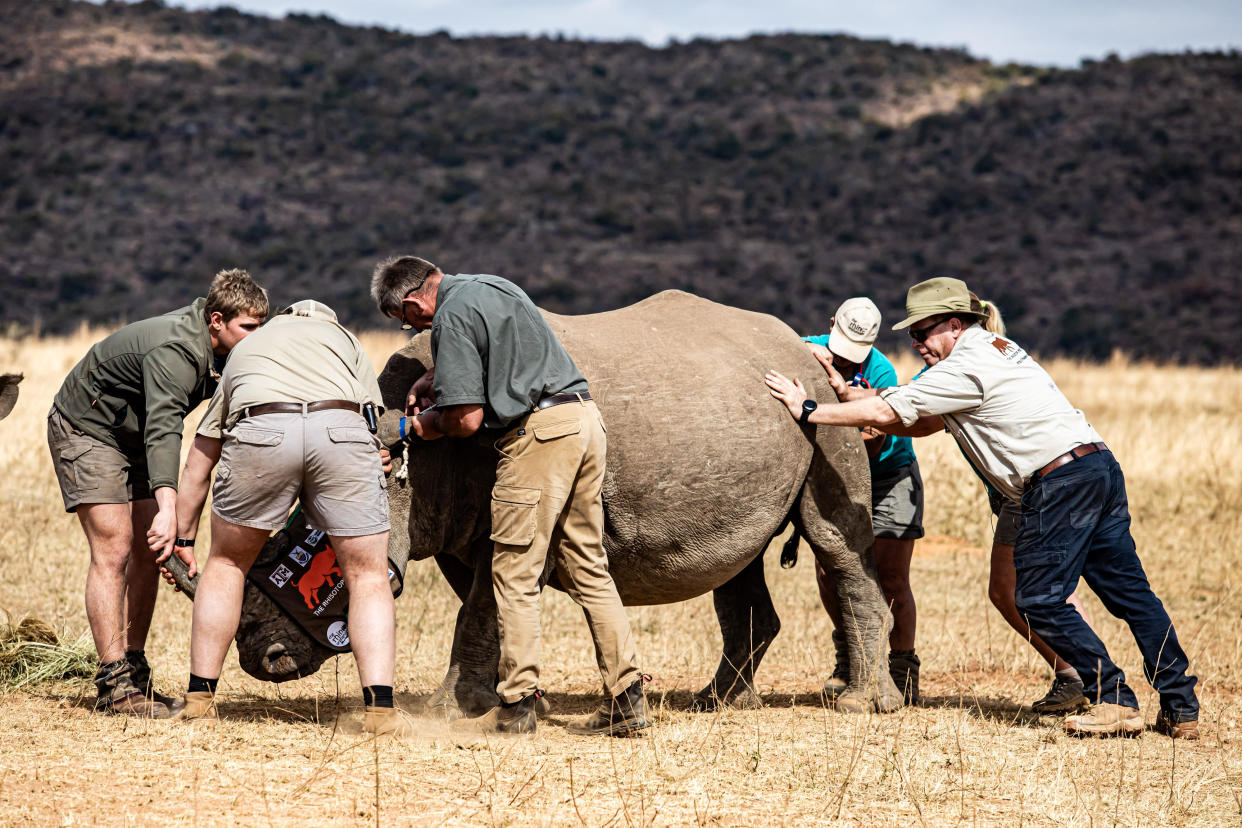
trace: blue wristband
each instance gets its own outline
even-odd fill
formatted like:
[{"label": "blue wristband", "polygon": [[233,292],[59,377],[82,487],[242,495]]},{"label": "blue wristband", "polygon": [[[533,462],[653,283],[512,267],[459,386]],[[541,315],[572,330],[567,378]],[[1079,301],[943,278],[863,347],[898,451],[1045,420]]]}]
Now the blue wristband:
[{"label": "blue wristband", "polygon": [[407,417],[402,416],[399,421],[399,432],[400,438],[404,440],[406,437],[406,421]]}]

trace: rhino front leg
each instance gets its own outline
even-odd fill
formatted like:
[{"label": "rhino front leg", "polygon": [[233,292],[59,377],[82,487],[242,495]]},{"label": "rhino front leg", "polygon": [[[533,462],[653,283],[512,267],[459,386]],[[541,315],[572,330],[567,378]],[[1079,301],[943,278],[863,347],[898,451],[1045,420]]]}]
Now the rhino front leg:
[{"label": "rhino front leg", "polygon": [[713,680],[693,697],[692,705],[695,710],[712,710],[722,704],[746,708],[760,707],[762,703],[754,688],[754,673],[780,628],[780,622],[767,587],[763,566],[763,554],[759,553],[740,573],[713,592],[713,601],[722,633],[723,647],[721,659]]},{"label": "rhino front leg", "polygon": [[[495,691],[499,657],[499,644],[496,607],[491,578],[491,562],[492,544],[485,536],[474,547],[476,565],[472,572],[472,579],[457,617],[449,667],[444,679],[428,703],[428,709],[447,718],[480,715],[498,704],[500,700]],[[437,554],[441,569],[460,596],[465,573],[471,570],[455,558],[442,562]]]}]

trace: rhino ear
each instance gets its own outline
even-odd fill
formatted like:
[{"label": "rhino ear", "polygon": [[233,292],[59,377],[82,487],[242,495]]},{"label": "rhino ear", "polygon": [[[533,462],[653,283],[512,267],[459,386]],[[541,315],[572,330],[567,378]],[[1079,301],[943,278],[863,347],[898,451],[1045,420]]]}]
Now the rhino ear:
[{"label": "rhino ear", "polygon": [[21,374],[2,374],[0,378],[0,419],[7,417],[16,403],[18,396],[18,385],[25,376]]}]

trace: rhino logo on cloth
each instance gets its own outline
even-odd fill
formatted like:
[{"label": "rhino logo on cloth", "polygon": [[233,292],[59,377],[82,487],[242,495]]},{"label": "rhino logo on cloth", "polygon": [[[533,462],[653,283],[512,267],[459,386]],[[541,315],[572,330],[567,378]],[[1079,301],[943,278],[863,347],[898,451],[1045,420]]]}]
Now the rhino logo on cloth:
[{"label": "rhino logo on cloth", "polygon": [[[329,546],[314,557],[309,568],[296,585],[308,608],[313,611],[319,606],[318,590],[323,586],[332,587],[339,583],[342,576],[341,571],[337,565],[334,551]],[[338,580],[333,580],[334,574]]]}]

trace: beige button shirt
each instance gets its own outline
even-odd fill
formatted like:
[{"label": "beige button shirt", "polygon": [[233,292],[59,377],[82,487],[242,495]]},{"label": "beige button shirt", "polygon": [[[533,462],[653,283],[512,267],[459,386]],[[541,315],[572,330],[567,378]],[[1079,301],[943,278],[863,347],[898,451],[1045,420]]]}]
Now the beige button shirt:
[{"label": "beige button shirt", "polygon": [[949,356],[924,372],[912,383],[880,393],[907,426],[924,416],[939,415],[975,468],[1006,497],[1019,501],[1027,479],[1051,460],[1078,445],[1102,440],[1080,410],[1074,409],[1044,369],[1017,344],[974,325],[961,335]]},{"label": "beige button shirt", "polygon": [[218,387],[197,430],[200,435],[220,439],[224,431],[233,426],[243,408],[269,402],[311,402],[333,399],[381,405],[381,394],[372,364],[357,339],[336,321],[335,312],[319,302],[304,301],[295,304],[289,312],[275,316],[257,331],[245,338],[231,351]]}]

